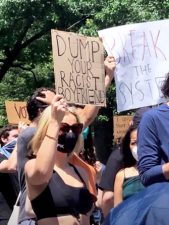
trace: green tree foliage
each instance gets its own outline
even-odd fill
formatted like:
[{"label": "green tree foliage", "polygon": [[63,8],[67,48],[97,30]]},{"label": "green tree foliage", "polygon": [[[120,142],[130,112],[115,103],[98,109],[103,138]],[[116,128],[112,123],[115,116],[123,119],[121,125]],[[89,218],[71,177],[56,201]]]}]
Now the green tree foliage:
[{"label": "green tree foliage", "polygon": [[[20,68],[12,68],[3,79],[3,82],[0,83],[0,126],[6,125],[7,122],[5,104],[5,100],[18,101],[27,101],[27,99],[30,95],[30,94],[34,92],[37,87],[37,84],[32,73],[24,70],[20,70]],[[39,87],[53,87],[54,89],[54,79],[53,64],[51,63],[39,63],[34,70],[33,74],[36,74],[36,78]]]},{"label": "green tree foliage", "polygon": [[1,0],[0,5],[0,63],[1,61],[0,70],[0,82],[8,71],[12,67],[18,67],[21,69],[29,70],[34,69],[39,62],[43,63],[49,62],[49,56],[51,52],[50,35],[50,30],[56,28],[61,30],[65,30],[74,23],[81,19],[83,15],[77,10],[73,10],[69,5],[69,1],[45,0]]},{"label": "green tree foliage", "polygon": [[91,10],[90,10],[92,17],[89,18],[84,26],[81,27],[81,32],[86,34],[87,35],[97,35],[97,30],[104,29],[110,27],[123,25],[127,24],[144,22],[151,21],[160,20],[169,18],[169,2],[168,0],[164,1],[154,0],[109,0],[105,2],[106,1],[100,0],[98,1],[96,0],[94,4],[94,1],[90,1],[91,3]]},{"label": "green tree foliage", "polygon": [[[72,8],[68,1],[56,0],[1,0],[0,5],[0,78],[0,125],[3,125],[7,122],[6,117],[4,100],[17,100],[22,101],[26,100],[30,93],[38,87],[45,86],[54,86],[54,81],[53,64],[51,43],[50,30],[53,29],[65,30],[78,21],[82,21],[85,19],[85,15],[79,11],[77,7]],[[73,31],[78,31],[78,24],[73,27]]]}]

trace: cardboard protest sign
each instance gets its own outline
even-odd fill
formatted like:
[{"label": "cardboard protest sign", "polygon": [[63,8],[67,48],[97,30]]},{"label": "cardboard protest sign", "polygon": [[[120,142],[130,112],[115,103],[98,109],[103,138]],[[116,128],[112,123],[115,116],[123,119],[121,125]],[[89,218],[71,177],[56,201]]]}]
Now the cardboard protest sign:
[{"label": "cardboard protest sign", "polygon": [[118,111],[122,111],[130,109],[138,108],[146,106],[155,105],[166,101],[161,91],[161,87],[165,79],[166,74],[169,70],[169,52],[167,47],[169,35],[169,20],[163,20],[165,21],[160,21],[127,25],[112,28],[99,31],[99,36],[103,38],[103,43],[109,55],[113,55],[116,59],[117,65],[115,72],[116,89],[117,103],[118,107]]},{"label": "cardboard protest sign", "polygon": [[104,48],[102,43],[99,38],[86,37],[78,34],[52,30],[52,41],[54,64],[55,80],[56,88],[56,92],[63,95],[65,99],[68,103],[73,103],[85,105],[90,104],[96,105],[105,106],[106,102],[105,95],[106,97],[105,88],[105,82],[104,59]]},{"label": "cardboard protest sign", "polygon": [[133,116],[129,116],[127,115],[125,116],[115,116],[113,117],[114,129],[114,139],[115,139],[119,137],[123,137],[126,133],[129,127],[129,124],[130,122],[133,118]]},{"label": "cardboard protest sign", "polygon": [[26,102],[7,101],[5,101],[6,110],[7,114],[8,122],[11,123],[18,124],[20,120],[21,121],[25,122],[26,124],[30,124],[30,122],[28,118],[28,115],[26,107]]}]

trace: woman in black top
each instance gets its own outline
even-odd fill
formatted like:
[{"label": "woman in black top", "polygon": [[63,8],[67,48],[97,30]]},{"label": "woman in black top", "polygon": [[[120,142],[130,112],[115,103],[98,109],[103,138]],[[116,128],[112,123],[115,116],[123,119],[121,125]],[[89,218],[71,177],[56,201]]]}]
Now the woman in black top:
[{"label": "woman in black top", "polygon": [[81,134],[83,126],[80,122],[80,120],[74,108],[69,108],[67,112],[67,106],[64,99],[60,95],[56,95],[51,105],[43,112],[39,122],[37,131],[31,143],[34,159],[28,161],[25,167],[26,178],[28,195],[37,218],[39,225],[80,225],[89,225],[89,218],[92,207],[92,199],[87,187],[87,177],[86,173],[82,168],[76,167],[68,163],[68,158],[73,151],[78,151],[81,147]]}]

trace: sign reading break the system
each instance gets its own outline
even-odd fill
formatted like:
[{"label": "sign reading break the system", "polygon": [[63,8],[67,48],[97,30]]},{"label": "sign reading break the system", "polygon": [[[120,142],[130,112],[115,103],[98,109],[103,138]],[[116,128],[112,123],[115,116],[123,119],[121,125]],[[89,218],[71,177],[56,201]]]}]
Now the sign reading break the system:
[{"label": "sign reading break the system", "polygon": [[7,101],[5,101],[6,110],[7,114],[8,122],[10,123],[17,124],[21,121],[25,122],[26,124],[30,124],[30,122],[28,118],[28,115],[26,107],[26,102]]},{"label": "sign reading break the system", "polygon": [[130,116],[126,115],[127,116],[115,116],[113,117],[114,129],[114,139],[118,138],[119,137],[123,137],[126,133],[129,127],[130,120],[131,122],[133,117],[134,116]]},{"label": "sign reading break the system", "polygon": [[105,95],[105,83],[104,60],[104,48],[102,43],[99,38],[95,38],[87,37],[77,34],[65,32],[54,30],[52,30],[52,42],[54,62],[55,80],[56,88],[56,92],[64,96],[65,100],[69,103],[75,103],[84,105],[89,104],[105,106],[106,102]]},{"label": "sign reading break the system", "polygon": [[163,20],[165,21],[160,21],[128,25],[116,27],[99,31],[99,36],[103,38],[103,43],[109,55],[113,55],[115,57],[117,65],[115,70],[116,92],[118,108],[118,111],[122,111],[130,109],[138,108],[146,106],[155,105],[165,101],[165,99],[161,91],[161,87],[165,79],[166,75],[169,71],[169,52],[167,46],[168,41],[169,37],[169,20]]}]

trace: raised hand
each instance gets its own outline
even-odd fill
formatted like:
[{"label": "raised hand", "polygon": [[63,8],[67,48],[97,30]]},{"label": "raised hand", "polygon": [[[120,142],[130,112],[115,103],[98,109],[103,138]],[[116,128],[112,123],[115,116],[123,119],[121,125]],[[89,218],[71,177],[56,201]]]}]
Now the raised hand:
[{"label": "raised hand", "polygon": [[111,81],[114,77],[114,69],[116,68],[116,64],[115,59],[113,56],[107,56],[104,62],[106,72],[106,76],[110,76],[109,77]]},{"label": "raised hand", "polygon": [[94,163],[94,168],[96,172],[97,173],[101,173],[102,169],[102,166],[100,162],[98,161],[96,161],[95,165]]},{"label": "raised hand", "polygon": [[18,134],[21,134],[23,130],[24,130],[28,127],[26,123],[22,121],[20,121],[18,125]]},{"label": "raised hand", "polygon": [[43,91],[40,93],[44,95],[44,97],[36,97],[36,99],[45,103],[49,105],[51,104],[55,96],[55,93],[49,90],[45,90],[47,91]]},{"label": "raised hand", "polygon": [[65,100],[64,100],[62,95],[55,95],[55,96],[52,102],[51,107],[51,117],[54,121],[55,120],[60,124],[63,119],[64,116],[67,110],[67,104]]}]

